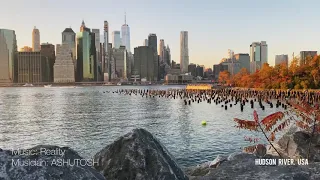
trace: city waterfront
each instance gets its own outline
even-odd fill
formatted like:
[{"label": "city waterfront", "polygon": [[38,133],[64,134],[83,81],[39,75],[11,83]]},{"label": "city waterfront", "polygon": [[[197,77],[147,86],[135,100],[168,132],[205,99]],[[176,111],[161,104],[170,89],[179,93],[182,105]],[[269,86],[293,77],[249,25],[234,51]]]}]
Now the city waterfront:
[{"label": "city waterfront", "polygon": [[[25,88],[0,88],[0,149],[15,149],[28,148],[42,144],[68,146],[74,149],[84,157],[89,158],[101,149],[134,128],[144,128],[154,134],[167,148],[177,160],[182,167],[186,167],[213,160],[219,154],[229,154],[241,150],[240,148],[248,144],[243,137],[249,135],[247,131],[242,131],[234,127],[236,123],[232,119],[236,117],[242,119],[252,119],[252,109],[246,105],[243,112],[240,111],[240,104],[226,110],[219,105],[203,102],[185,106],[184,99],[150,98],[143,98],[139,96],[120,95],[112,92],[118,89],[135,88],[131,86],[120,86],[114,87],[103,86],[97,87],[92,86],[76,88],[60,87],[45,88],[41,87]],[[154,89],[182,88],[186,86],[139,86],[140,89]],[[257,108],[260,118],[281,109],[266,107],[265,111]],[[203,120],[208,121],[206,126],[200,125]],[[112,93],[103,93],[107,91]]]}]

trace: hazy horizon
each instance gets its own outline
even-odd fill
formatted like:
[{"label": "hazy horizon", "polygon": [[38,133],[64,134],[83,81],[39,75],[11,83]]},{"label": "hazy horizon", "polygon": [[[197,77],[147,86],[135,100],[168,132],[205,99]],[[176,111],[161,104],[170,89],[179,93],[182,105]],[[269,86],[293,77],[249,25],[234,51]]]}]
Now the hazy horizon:
[{"label": "hazy horizon", "polygon": [[24,46],[31,46],[32,30],[35,25],[39,30],[41,43],[49,42],[55,45],[61,43],[61,34],[64,29],[70,27],[77,33],[83,19],[89,29],[100,29],[102,35],[103,21],[107,20],[109,24],[109,41],[111,42],[112,31],[121,30],[121,26],[124,22],[124,11],[127,15],[127,23],[130,27],[131,43],[131,51],[133,52],[134,47],[141,46],[150,33],[157,33],[158,43],[160,39],[164,39],[165,44],[170,46],[173,60],[179,63],[179,52],[180,31],[189,31],[189,55],[190,63],[200,64],[210,68],[215,64],[219,63],[221,59],[226,57],[228,49],[232,49],[236,53],[249,53],[249,47],[252,42],[261,41],[267,41],[268,47],[268,63],[274,65],[275,55],[288,54],[291,61],[293,51],[296,55],[303,50],[319,50],[317,43],[320,39],[318,30],[318,25],[314,23],[320,15],[316,8],[320,5],[320,1],[311,0],[302,2],[293,0],[259,2],[250,0],[237,1],[233,0],[226,1],[206,0],[195,1],[187,0],[180,0],[172,1],[164,0],[151,3],[145,0],[129,1],[94,0],[87,2],[80,0],[76,1],[48,0],[46,2],[38,0],[13,0],[5,3],[1,8],[2,14],[0,18],[0,28],[16,30],[18,49]]}]

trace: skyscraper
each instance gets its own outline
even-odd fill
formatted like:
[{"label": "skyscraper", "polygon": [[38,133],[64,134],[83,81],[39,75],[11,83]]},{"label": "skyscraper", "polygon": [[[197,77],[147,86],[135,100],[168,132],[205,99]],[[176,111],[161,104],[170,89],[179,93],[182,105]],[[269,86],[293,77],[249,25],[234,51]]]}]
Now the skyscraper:
[{"label": "skyscraper", "polygon": [[303,65],[307,64],[308,62],[307,63],[308,58],[312,58],[317,55],[317,51],[300,51],[300,60],[299,64],[300,66]]},{"label": "skyscraper", "polygon": [[17,50],[17,44],[16,35],[14,30],[2,29],[0,29],[0,82],[4,82],[8,83],[17,82],[17,64],[16,66],[17,60],[17,54],[16,56]]},{"label": "skyscraper", "polygon": [[277,65],[285,63],[287,67],[288,65],[288,55],[281,54],[283,55],[276,55],[275,58],[275,65]]},{"label": "skyscraper", "polygon": [[145,39],[143,42],[143,46],[148,46],[148,39]]},{"label": "skyscraper", "polygon": [[54,78],[54,72],[53,68],[55,61],[55,46],[53,44],[47,43],[43,43],[42,45],[41,43],[41,48],[40,53],[41,51],[41,56],[45,57],[45,63],[44,65],[45,69],[42,69],[45,71],[44,74],[42,81],[45,82],[53,82]]},{"label": "skyscraper", "polygon": [[159,58],[157,50],[157,38],[156,34],[150,33],[148,37],[148,47],[150,47],[154,53],[155,59],[157,59],[157,60],[154,64],[155,68],[154,66],[154,72],[157,76],[158,78],[156,79],[160,79],[160,72],[159,74],[160,69],[158,68],[160,68],[159,63]]},{"label": "skyscraper", "polygon": [[81,32],[77,33],[77,37],[76,41],[77,47],[76,45],[77,57],[77,77],[76,75],[77,82],[90,81],[94,80],[96,71],[96,64],[95,60],[96,54],[95,41],[94,34],[90,32],[90,29],[85,26],[84,22],[82,22],[82,25],[80,29]]},{"label": "skyscraper", "polygon": [[164,39],[160,39],[159,46],[159,51],[158,49],[159,54],[159,58],[161,64],[162,63],[164,62],[165,52],[165,46]]},{"label": "skyscraper", "polygon": [[155,69],[154,71],[155,65],[154,65],[158,60],[156,55],[155,57],[154,49],[150,48],[152,47],[144,46],[140,46],[135,48],[134,49],[134,75],[138,75],[141,79],[144,78],[148,81],[152,81],[157,80],[157,75]]},{"label": "skyscraper", "polygon": [[72,56],[75,61],[76,54],[76,50],[75,52],[76,46],[75,48],[76,44],[75,42],[76,40],[76,33],[71,29],[73,28],[66,28],[62,33],[62,44],[68,44],[69,47],[72,53]]},{"label": "skyscraper", "polygon": [[104,21],[104,49],[105,47],[103,54],[104,52],[104,57],[103,57],[104,59],[102,64],[102,68],[104,73],[104,81],[108,81],[110,78],[110,72],[109,67],[110,69],[109,61],[110,57],[109,56],[109,48],[108,43],[109,45],[109,39],[108,34],[109,30],[108,21]]},{"label": "skyscraper", "polygon": [[112,34],[112,42],[113,46],[115,49],[119,49],[121,44],[121,42],[120,31],[113,31]]},{"label": "skyscraper", "polygon": [[92,29],[92,34],[93,32],[95,40],[96,56],[96,71],[94,71],[98,73],[95,73],[95,78],[98,82],[98,78],[99,80],[102,74],[101,73],[101,61],[100,56],[101,58],[100,53],[101,53],[100,50],[100,30],[98,29]]},{"label": "skyscraper", "polygon": [[121,30],[121,35],[122,45],[125,46],[128,52],[131,52],[130,39],[130,29],[127,23],[126,22],[126,13],[125,15],[125,24],[122,25]]},{"label": "skyscraper", "polygon": [[36,52],[40,51],[40,35],[39,28],[38,30],[35,26],[32,32],[32,48],[34,52]]},{"label": "skyscraper", "polygon": [[268,63],[268,48],[265,40],[260,42],[253,42],[250,46],[250,73],[253,73],[262,68],[262,67],[264,63]]},{"label": "skyscraper", "polygon": [[57,54],[56,55],[56,60],[54,66],[54,82],[57,83],[70,83],[75,82],[74,63],[73,64],[72,52],[68,44],[57,44],[56,49]]},{"label": "skyscraper", "polygon": [[180,36],[180,69],[182,73],[187,73],[188,71],[189,59],[188,42],[188,31],[181,31]]}]

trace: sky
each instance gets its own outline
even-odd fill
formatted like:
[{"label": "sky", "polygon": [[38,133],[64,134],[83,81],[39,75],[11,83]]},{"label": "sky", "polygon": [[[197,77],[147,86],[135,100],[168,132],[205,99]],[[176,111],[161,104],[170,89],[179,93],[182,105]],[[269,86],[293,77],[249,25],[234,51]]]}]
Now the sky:
[{"label": "sky", "polygon": [[157,33],[158,40],[163,39],[165,43],[170,46],[172,59],[179,63],[180,31],[189,31],[189,62],[212,68],[213,64],[219,63],[221,59],[227,56],[228,49],[232,49],[236,53],[250,53],[250,43],[257,41],[267,41],[268,47],[268,63],[274,65],[275,54],[288,54],[291,60],[293,52],[297,55],[302,50],[320,50],[320,27],[319,23],[320,11],[319,12],[320,0],[270,0],[266,1],[254,0],[130,0],[92,0],[88,1],[80,0],[1,0],[0,13],[0,28],[16,30],[18,49],[24,46],[31,46],[33,26],[36,26],[40,31],[41,43],[61,44],[61,33],[65,28],[70,27],[76,32],[80,31],[81,21],[85,21],[87,27],[100,29],[102,34],[104,20],[109,21],[109,38],[111,42],[111,31],[120,30],[124,20],[124,13],[126,12],[131,35],[131,51],[133,52],[134,47],[141,46],[150,33]]}]

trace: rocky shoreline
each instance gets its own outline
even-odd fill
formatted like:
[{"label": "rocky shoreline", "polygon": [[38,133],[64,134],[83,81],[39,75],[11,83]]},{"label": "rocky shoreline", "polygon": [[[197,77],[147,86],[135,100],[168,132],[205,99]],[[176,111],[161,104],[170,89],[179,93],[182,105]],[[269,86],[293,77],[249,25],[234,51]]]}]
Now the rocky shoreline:
[{"label": "rocky shoreline", "polygon": [[135,129],[114,141],[112,144],[108,145],[100,151],[90,160],[85,160],[75,151],[67,147],[49,146],[41,145],[28,149],[16,151],[6,150],[0,149],[0,180],[31,180],[35,179],[70,180],[154,180],[160,179],[167,180],[204,180],[227,179],[234,180],[240,179],[255,180],[271,180],[282,179],[313,180],[320,179],[320,134],[311,139],[309,133],[300,131],[289,134],[285,134],[278,142],[274,144],[280,150],[282,158],[306,158],[306,152],[310,139],[312,143],[311,150],[311,156],[307,165],[269,166],[259,166],[255,165],[255,159],[259,158],[272,159],[279,159],[279,156],[271,149],[267,148],[257,153],[252,154],[240,153],[234,153],[228,156],[219,156],[213,161],[182,170],[176,162],[174,157],[170,153],[161,143],[158,139],[149,132],[143,129]]}]

